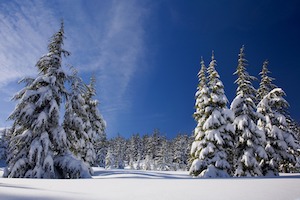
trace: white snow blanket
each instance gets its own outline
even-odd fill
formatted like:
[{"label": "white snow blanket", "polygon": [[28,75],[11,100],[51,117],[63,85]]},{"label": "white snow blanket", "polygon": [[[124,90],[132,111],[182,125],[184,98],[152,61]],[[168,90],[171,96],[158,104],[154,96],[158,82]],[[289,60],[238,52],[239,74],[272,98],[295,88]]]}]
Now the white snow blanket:
[{"label": "white snow blanket", "polygon": [[[149,171],[127,170],[107,170],[99,168],[94,168],[95,173],[92,179],[82,179],[70,180],[62,179],[24,179],[0,178],[0,200],[30,200],[34,199],[45,200],[90,200],[116,200],[120,199],[125,200],[197,200],[201,199],[218,200],[242,200],[246,199],[265,200],[300,200],[300,174],[283,174],[279,177],[273,178],[239,178],[217,179],[207,179],[193,178],[187,174],[189,172],[163,172]],[[3,172],[3,168],[0,168],[0,177]]]}]

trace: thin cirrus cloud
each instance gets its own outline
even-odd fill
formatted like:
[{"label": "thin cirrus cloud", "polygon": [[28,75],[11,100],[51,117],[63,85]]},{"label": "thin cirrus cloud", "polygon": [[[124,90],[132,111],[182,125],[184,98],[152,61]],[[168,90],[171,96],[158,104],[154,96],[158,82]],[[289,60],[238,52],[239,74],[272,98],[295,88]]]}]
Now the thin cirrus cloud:
[{"label": "thin cirrus cloud", "polygon": [[132,97],[129,92],[132,81],[141,67],[141,61],[145,52],[144,43],[145,36],[144,27],[147,14],[147,10],[136,1],[96,1],[92,3],[80,1],[71,2],[67,1],[60,1],[48,3],[44,1],[33,0],[35,1],[8,1],[1,4],[0,21],[0,59],[2,62],[1,66],[0,87],[0,95],[6,93],[14,93],[17,91],[7,91],[7,84],[15,83],[17,79],[26,76],[33,76],[37,73],[34,65],[41,55],[45,53],[49,37],[58,30],[61,18],[65,19],[65,30],[67,39],[65,42],[65,48],[71,51],[72,55],[66,61],[77,68],[86,82],[93,73],[97,80],[98,97],[102,103],[100,109],[108,123],[108,127],[115,127],[118,112],[130,109]]},{"label": "thin cirrus cloud", "polygon": [[[1,4],[0,21],[0,54],[1,66],[0,87],[2,87],[11,81],[15,80],[24,76],[29,76],[35,73],[34,65],[40,55],[41,57],[41,52],[45,52],[45,44],[48,42],[45,39],[50,31],[54,31],[50,27],[48,22],[53,21],[52,19],[51,13],[46,10],[41,13],[42,4],[37,1],[35,2],[27,1],[29,2],[19,2],[9,1]],[[47,19],[45,23],[41,23],[42,19]]]},{"label": "thin cirrus cloud", "polygon": [[[75,66],[82,74],[86,74],[85,81],[92,74],[97,77],[98,95],[101,103],[100,110],[107,122],[108,127],[108,132],[117,132],[121,112],[129,112],[133,98],[131,90],[132,80],[141,72],[141,68],[147,66],[142,63],[146,49],[144,44],[145,36],[144,27],[148,14],[148,10],[146,9],[136,1],[109,1],[104,8],[100,5],[101,3],[83,6],[79,4],[73,7],[73,12],[79,13],[70,20],[67,16],[66,22],[73,20],[77,22],[77,27],[68,28],[66,24],[66,33],[70,28],[70,35],[67,34],[69,47],[72,53],[69,61],[76,64]],[[63,5],[68,7],[70,5]]]},{"label": "thin cirrus cloud", "polygon": [[[124,98],[131,81],[134,77],[137,70],[141,65],[140,61],[143,56],[144,50],[143,37],[144,35],[141,18],[142,12],[133,5],[126,2],[121,2],[113,6],[111,19],[108,24],[105,34],[99,44],[100,53],[99,57],[93,65],[94,66],[100,66],[100,85],[104,88],[109,88],[110,92],[114,91],[113,95],[115,100],[115,106],[122,105],[125,99]],[[103,93],[105,97],[109,97],[111,95]],[[102,92],[108,92],[107,90]]]}]

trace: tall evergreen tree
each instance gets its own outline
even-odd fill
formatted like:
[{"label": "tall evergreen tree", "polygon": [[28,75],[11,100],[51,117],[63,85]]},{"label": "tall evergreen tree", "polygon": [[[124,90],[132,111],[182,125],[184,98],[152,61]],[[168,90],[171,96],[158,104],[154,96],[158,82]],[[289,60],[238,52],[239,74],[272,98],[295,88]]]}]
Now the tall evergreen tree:
[{"label": "tall evergreen tree", "polygon": [[[74,74],[69,78],[71,83],[71,91],[67,98],[63,126],[66,133],[69,144],[70,149],[77,157],[77,158],[81,159],[85,162],[90,166],[93,164],[96,158],[96,154],[90,139],[88,133],[91,129],[91,125],[88,114],[86,111],[85,102],[83,95],[86,91],[85,85],[82,81],[77,75],[77,71],[75,69]],[[92,171],[90,167],[91,173]]]},{"label": "tall evergreen tree", "polygon": [[[198,74],[198,80],[199,82],[195,96],[196,99],[195,106],[196,111],[194,113],[194,117],[195,119],[198,123],[200,130],[204,123],[205,115],[205,110],[208,105],[209,101],[209,89],[207,85],[207,76],[206,72],[207,70],[203,59],[201,56],[201,63],[200,61],[201,68]],[[195,137],[197,133],[195,130]]]},{"label": "tall evergreen tree", "polygon": [[[261,75],[261,81],[260,79],[259,89],[257,90],[256,99],[258,105],[262,99],[273,89],[276,88],[276,85],[271,82],[275,79],[268,76],[268,75],[270,72],[267,67],[269,62],[267,60],[263,63],[262,70],[259,74]],[[265,132],[265,121],[266,123],[265,117],[263,113],[258,111],[257,114],[258,114],[257,118],[258,116],[257,124],[259,129]]]},{"label": "tall evergreen tree", "polygon": [[90,122],[90,129],[86,131],[88,135],[90,142],[90,146],[87,148],[89,148],[94,151],[95,151],[95,159],[91,159],[90,163],[92,164],[90,165],[98,165],[105,162],[105,157],[107,153],[106,146],[105,148],[106,140],[106,132],[105,134],[106,123],[103,118],[99,111],[98,107],[99,105],[99,101],[94,99],[95,95],[96,97],[96,93],[95,84],[96,80],[93,76],[89,85],[87,85],[87,90],[83,97],[84,97],[85,103],[85,108],[88,115],[88,118]]},{"label": "tall evergreen tree", "polygon": [[288,168],[289,164],[295,165],[296,163],[295,153],[299,147],[296,142],[294,135],[289,130],[287,118],[286,119],[288,105],[287,101],[283,98],[285,94],[283,90],[279,88],[275,88],[266,95],[264,97],[258,105],[258,112],[264,116],[264,123],[260,122],[259,124],[264,126],[262,128],[265,130],[266,134],[267,143],[265,148],[268,155],[268,160],[264,163],[263,168],[264,175],[279,175],[280,168]]},{"label": "tall evergreen tree", "polygon": [[234,113],[235,117],[233,123],[235,127],[235,151],[234,155],[235,171],[234,176],[262,176],[262,171],[259,165],[262,160],[267,159],[267,155],[264,149],[265,141],[265,136],[263,131],[258,128],[256,124],[257,118],[256,108],[255,101],[256,91],[252,85],[254,78],[248,74],[246,70],[247,62],[245,58],[244,49],[244,45],[240,50],[237,69],[234,74],[239,76],[235,82],[238,86],[237,89],[236,96],[231,104],[231,109]]},{"label": "tall evergreen tree", "polygon": [[230,150],[233,146],[232,140],[233,130],[232,122],[233,118],[231,111],[226,106],[228,101],[224,92],[224,86],[215,68],[216,66],[216,61],[212,53],[212,59],[208,68],[209,80],[208,84],[209,90],[209,101],[207,105],[204,104],[205,108],[204,117],[203,124],[200,124],[200,131],[196,130],[198,133],[193,144],[191,152],[193,157],[195,158],[190,169],[190,174],[203,177],[228,177],[231,172],[230,155]]},{"label": "tall evergreen tree", "polygon": [[14,96],[14,99],[19,101],[15,109],[9,117],[13,122],[11,137],[9,143],[7,163],[8,165],[4,174],[5,177],[20,178],[71,178],[90,177],[87,166],[80,160],[76,159],[74,155],[69,150],[67,144],[67,139],[66,134],[63,128],[59,123],[60,113],[60,108],[63,96],[67,94],[64,84],[66,79],[66,75],[61,66],[62,56],[68,56],[70,53],[62,48],[64,37],[64,27],[62,22],[60,30],[52,36],[48,49],[48,53],[40,58],[36,65],[40,74],[33,80],[25,82],[27,86]]},{"label": "tall evergreen tree", "polygon": [[[194,113],[194,118],[197,124],[197,125],[194,131],[194,137],[195,141],[192,143],[191,152],[191,160],[190,160],[192,163],[197,160],[199,160],[199,154],[201,150],[202,142],[205,133],[203,129],[203,125],[205,121],[206,118],[208,118],[208,112],[205,111],[210,108],[209,107],[209,101],[210,97],[207,80],[207,76],[206,72],[207,70],[203,59],[201,56],[201,61],[200,63],[201,67],[199,72],[198,75],[198,84],[197,91],[195,95],[196,100],[195,104],[195,108],[196,110]],[[190,173],[197,176],[199,174],[200,174],[203,169],[198,166],[193,165],[193,170],[191,167],[190,169]]]},{"label": "tall evergreen tree", "polygon": [[269,76],[270,71],[268,69],[268,65],[269,63],[267,59],[266,62],[265,60],[262,67],[262,71],[258,74],[261,76],[260,86],[259,84],[259,89],[257,91],[257,100],[258,102],[264,98],[268,93],[276,87],[272,82],[275,79]]}]

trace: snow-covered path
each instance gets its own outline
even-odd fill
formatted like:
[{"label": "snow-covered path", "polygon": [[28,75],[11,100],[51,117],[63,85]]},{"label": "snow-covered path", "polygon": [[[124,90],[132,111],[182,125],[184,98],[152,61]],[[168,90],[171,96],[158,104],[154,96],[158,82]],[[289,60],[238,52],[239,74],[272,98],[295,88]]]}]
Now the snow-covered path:
[{"label": "snow-covered path", "polygon": [[300,200],[300,174],[282,176],[278,178],[243,178],[221,179],[200,179],[192,178],[185,172],[162,172],[123,170],[106,170],[95,168],[95,176],[91,179],[69,180],[22,179],[10,179],[0,178],[0,200],[24,200],[35,199],[46,200],[69,199],[75,200],[88,199],[113,200],[117,199],[128,200],[152,200],[163,199],[167,200],[220,199],[241,200],[245,199],[284,200]]}]

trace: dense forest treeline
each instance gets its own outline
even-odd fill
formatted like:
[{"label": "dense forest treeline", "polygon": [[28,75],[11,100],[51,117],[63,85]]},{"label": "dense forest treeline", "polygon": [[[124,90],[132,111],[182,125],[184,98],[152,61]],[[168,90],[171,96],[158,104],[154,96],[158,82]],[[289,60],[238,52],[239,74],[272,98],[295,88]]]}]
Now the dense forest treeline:
[{"label": "dense forest treeline", "polygon": [[[97,158],[93,166],[99,166],[108,169],[123,169],[125,168],[130,169],[153,170],[167,171],[172,170],[176,171],[181,170],[187,171],[189,168],[190,149],[193,138],[187,134],[176,134],[178,135],[170,140],[157,129],[155,129],[152,134],[134,134],[127,139],[121,135],[102,141],[101,146],[102,146],[101,151],[97,151]],[[9,135],[9,129],[2,129],[0,132],[0,160],[6,160],[6,151],[8,143],[4,136]]]}]

